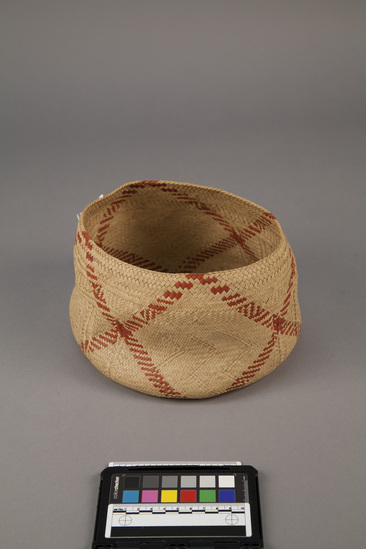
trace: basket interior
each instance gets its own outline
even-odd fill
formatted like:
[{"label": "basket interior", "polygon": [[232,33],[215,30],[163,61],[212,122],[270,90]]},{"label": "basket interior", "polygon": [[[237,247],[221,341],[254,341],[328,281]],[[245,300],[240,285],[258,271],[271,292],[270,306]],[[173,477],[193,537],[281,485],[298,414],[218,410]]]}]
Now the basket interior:
[{"label": "basket interior", "polygon": [[218,190],[204,188],[193,185],[182,185],[166,182],[137,183],[127,185],[96,203],[84,216],[85,228],[90,236],[104,251],[120,260],[142,268],[161,272],[198,273],[217,271],[243,267],[266,257],[277,248],[283,236],[279,225],[273,216],[258,206]]}]

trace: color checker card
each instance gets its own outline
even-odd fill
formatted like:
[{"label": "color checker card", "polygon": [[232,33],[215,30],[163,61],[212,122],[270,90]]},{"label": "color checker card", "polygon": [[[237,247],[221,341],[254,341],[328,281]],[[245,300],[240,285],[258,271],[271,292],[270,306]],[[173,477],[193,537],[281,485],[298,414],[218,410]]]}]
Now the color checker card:
[{"label": "color checker card", "polygon": [[179,549],[198,548],[231,549],[250,548],[263,548],[262,539],[257,472],[253,467],[241,465],[239,462],[229,463],[119,463],[110,464],[101,474],[100,492],[93,545],[93,549],[112,548],[120,548],[163,549],[179,545]]}]

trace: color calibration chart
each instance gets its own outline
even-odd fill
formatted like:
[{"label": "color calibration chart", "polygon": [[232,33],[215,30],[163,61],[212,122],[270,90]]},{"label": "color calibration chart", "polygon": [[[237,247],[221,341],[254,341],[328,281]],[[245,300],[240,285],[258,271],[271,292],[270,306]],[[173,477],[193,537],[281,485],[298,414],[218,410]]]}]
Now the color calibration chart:
[{"label": "color calibration chart", "polygon": [[147,543],[159,544],[159,548],[163,549],[173,543],[190,548],[216,547],[217,540],[227,542],[232,540],[244,547],[262,547],[262,539],[258,496],[257,491],[257,472],[253,467],[234,464],[156,464],[112,464],[102,472],[96,524],[93,547],[99,549],[106,547],[147,548]]},{"label": "color calibration chart", "polygon": [[117,537],[121,535],[121,529],[137,527],[220,526],[226,527],[239,526],[246,530],[246,535],[251,536],[250,504],[245,501],[245,494],[248,489],[246,476],[242,474],[210,474],[198,472],[194,474],[181,472],[175,474],[161,472],[157,474],[145,473],[114,474],[112,478],[111,490],[106,529],[106,537]]}]

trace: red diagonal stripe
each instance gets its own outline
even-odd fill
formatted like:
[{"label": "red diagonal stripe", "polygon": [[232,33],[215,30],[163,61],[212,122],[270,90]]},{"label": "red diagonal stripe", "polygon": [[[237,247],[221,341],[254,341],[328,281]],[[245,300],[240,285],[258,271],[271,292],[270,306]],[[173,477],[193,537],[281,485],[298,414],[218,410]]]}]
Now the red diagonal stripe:
[{"label": "red diagonal stripe", "polygon": [[[165,301],[165,305],[157,304],[150,304],[147,308],[140,312],[141,318],[133,314],[133,320],[128,321],[129,328],[125,328],[123,324],[106,312],[110,313],[110,310],[106,304],[102,287],[99,283],[92,281],[93,292],[98,307],[105,310],[101,312],[117,327],[105,333],[80,343],[81,349],[85,352],[92,352],[117,342],[117,334],[124,339],[129,349],[145,375],[154,386],[158,389],[160,393],[167,397],[186,398],[173,389],[153,363],[147,353],[136,339],[131,334],[147,322],[144,317],[154,318],[166,310],[168,306],[174,303],[173,299],[178,300],[182,296],[182,292],[177,292],[173,291],[169,293],[170,301]],[[89,250],[92,250],[92,241],[85,232],[84,236],[85,244]],[[182,284],[174,287],[181,287],[189,290],[193,285],[181,280]],[[93,261],[93,256],[87,251],[86,258],[89,262]],[[95,271],[88,263],[86,273],[90,275],[89,270]]]},{"label": "red diagonal stripe", "polygon": [[270,339],[267,344],[263,351],[259,354],[257,359],[253,361],[252,365],[249,366],[248,369],[243,372],[225,391],[228,392],[242,387],[247,384],[249,380],[255,376],[269,358],[271,354],[274,349],[276,341],[278,336],[273,332]]},{"label": "red diagonal stripe", "polygon": [[[272,318],[277,317],[272,326],[273,330],[271,338],[251,366],[240,375],[225,391],[228,392],[242,387],[247,384],[249,380],[255,376],[256,374],[263,366],[269,358],[275,347],[279,334],[294,335],[298,336],[301,324],[289,321],[284,318],[277,315],[272,315]],[[286,294],[280,314],[286,314],[289,306],[295,275],[296,275],[295,262],[294,258],[290,249],[288,250],[291,257],[291,270],[289,282]],[[264,317],[258,317],[262,320]]]},{"label": "red diagonal stripe", "polygon": [[[294,283],[294,277],[296,273],[295,268],[295,263],[292,255],[290,279],[284,302],[279,314],[271,313],[254,302],[249,300],[237,293],[233,295],[224,296],[220,299],[231,307],[236,307],[236,311],[242,314],[249,319],[282,334],[297,336],[301,326],[299,322],[289,320],[285,319],[285,314],[287,313],[290,301],[292,288]],[[218,294],[227,293],[231,291],[227,285],[222,286],[216,286],[209,289],[214,295]]]},{"label": "red diagonal stripe", "polygon": [[167,272],[168,268],[164,267],[161,265],[157,264],[149,259],[137,255],[133,253],[106,246],[102,244],[99,246],[107,253],[120,260],[133,265],[143,267],[147,269],[163,272]]},{"label": "red diagonal stripe", "polygon": [[141,367],[141,369],[145,375],[149,380],[164,396],[172,398],[184,398],[179,392],[174,390],[174,389],[164,378],[158,369],[154,365],[151,359],[146,351],[139,351],[139,354],[136,354],[136,345],[139,344],[138,340],[131,336],[124,338],[127,346],[137,361]]},{"label": "red diagonal stripe", "polygon": [[247,241],[267,229],[275,218],[273,215],[268,212],[264,212],[259,218],[246,227],[228,237],[222,239],[192,257],[188,256],[179,266],[179,270],[192,270],[198,267],[202,263],[207,260],[234,247],[239,243],[243,249],[252,260],[253,261],[257,261],[258,259],[253,252],[247,245]]}]

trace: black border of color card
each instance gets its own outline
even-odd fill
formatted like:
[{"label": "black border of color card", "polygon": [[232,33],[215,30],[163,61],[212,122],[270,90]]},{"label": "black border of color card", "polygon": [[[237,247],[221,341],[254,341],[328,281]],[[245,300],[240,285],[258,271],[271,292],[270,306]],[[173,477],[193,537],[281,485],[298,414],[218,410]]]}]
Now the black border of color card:
[{"label": "black border of color card", "polygon": [[257,470],[250,466],[243,465],[239,462],[227,463],[218,462],[204,463],[200,462],[194,463],[183,462],[177,463],[130,463],[119,462],[110,464],[101,474],[98,505],[92,549],[261,549],[263,546]]}]

